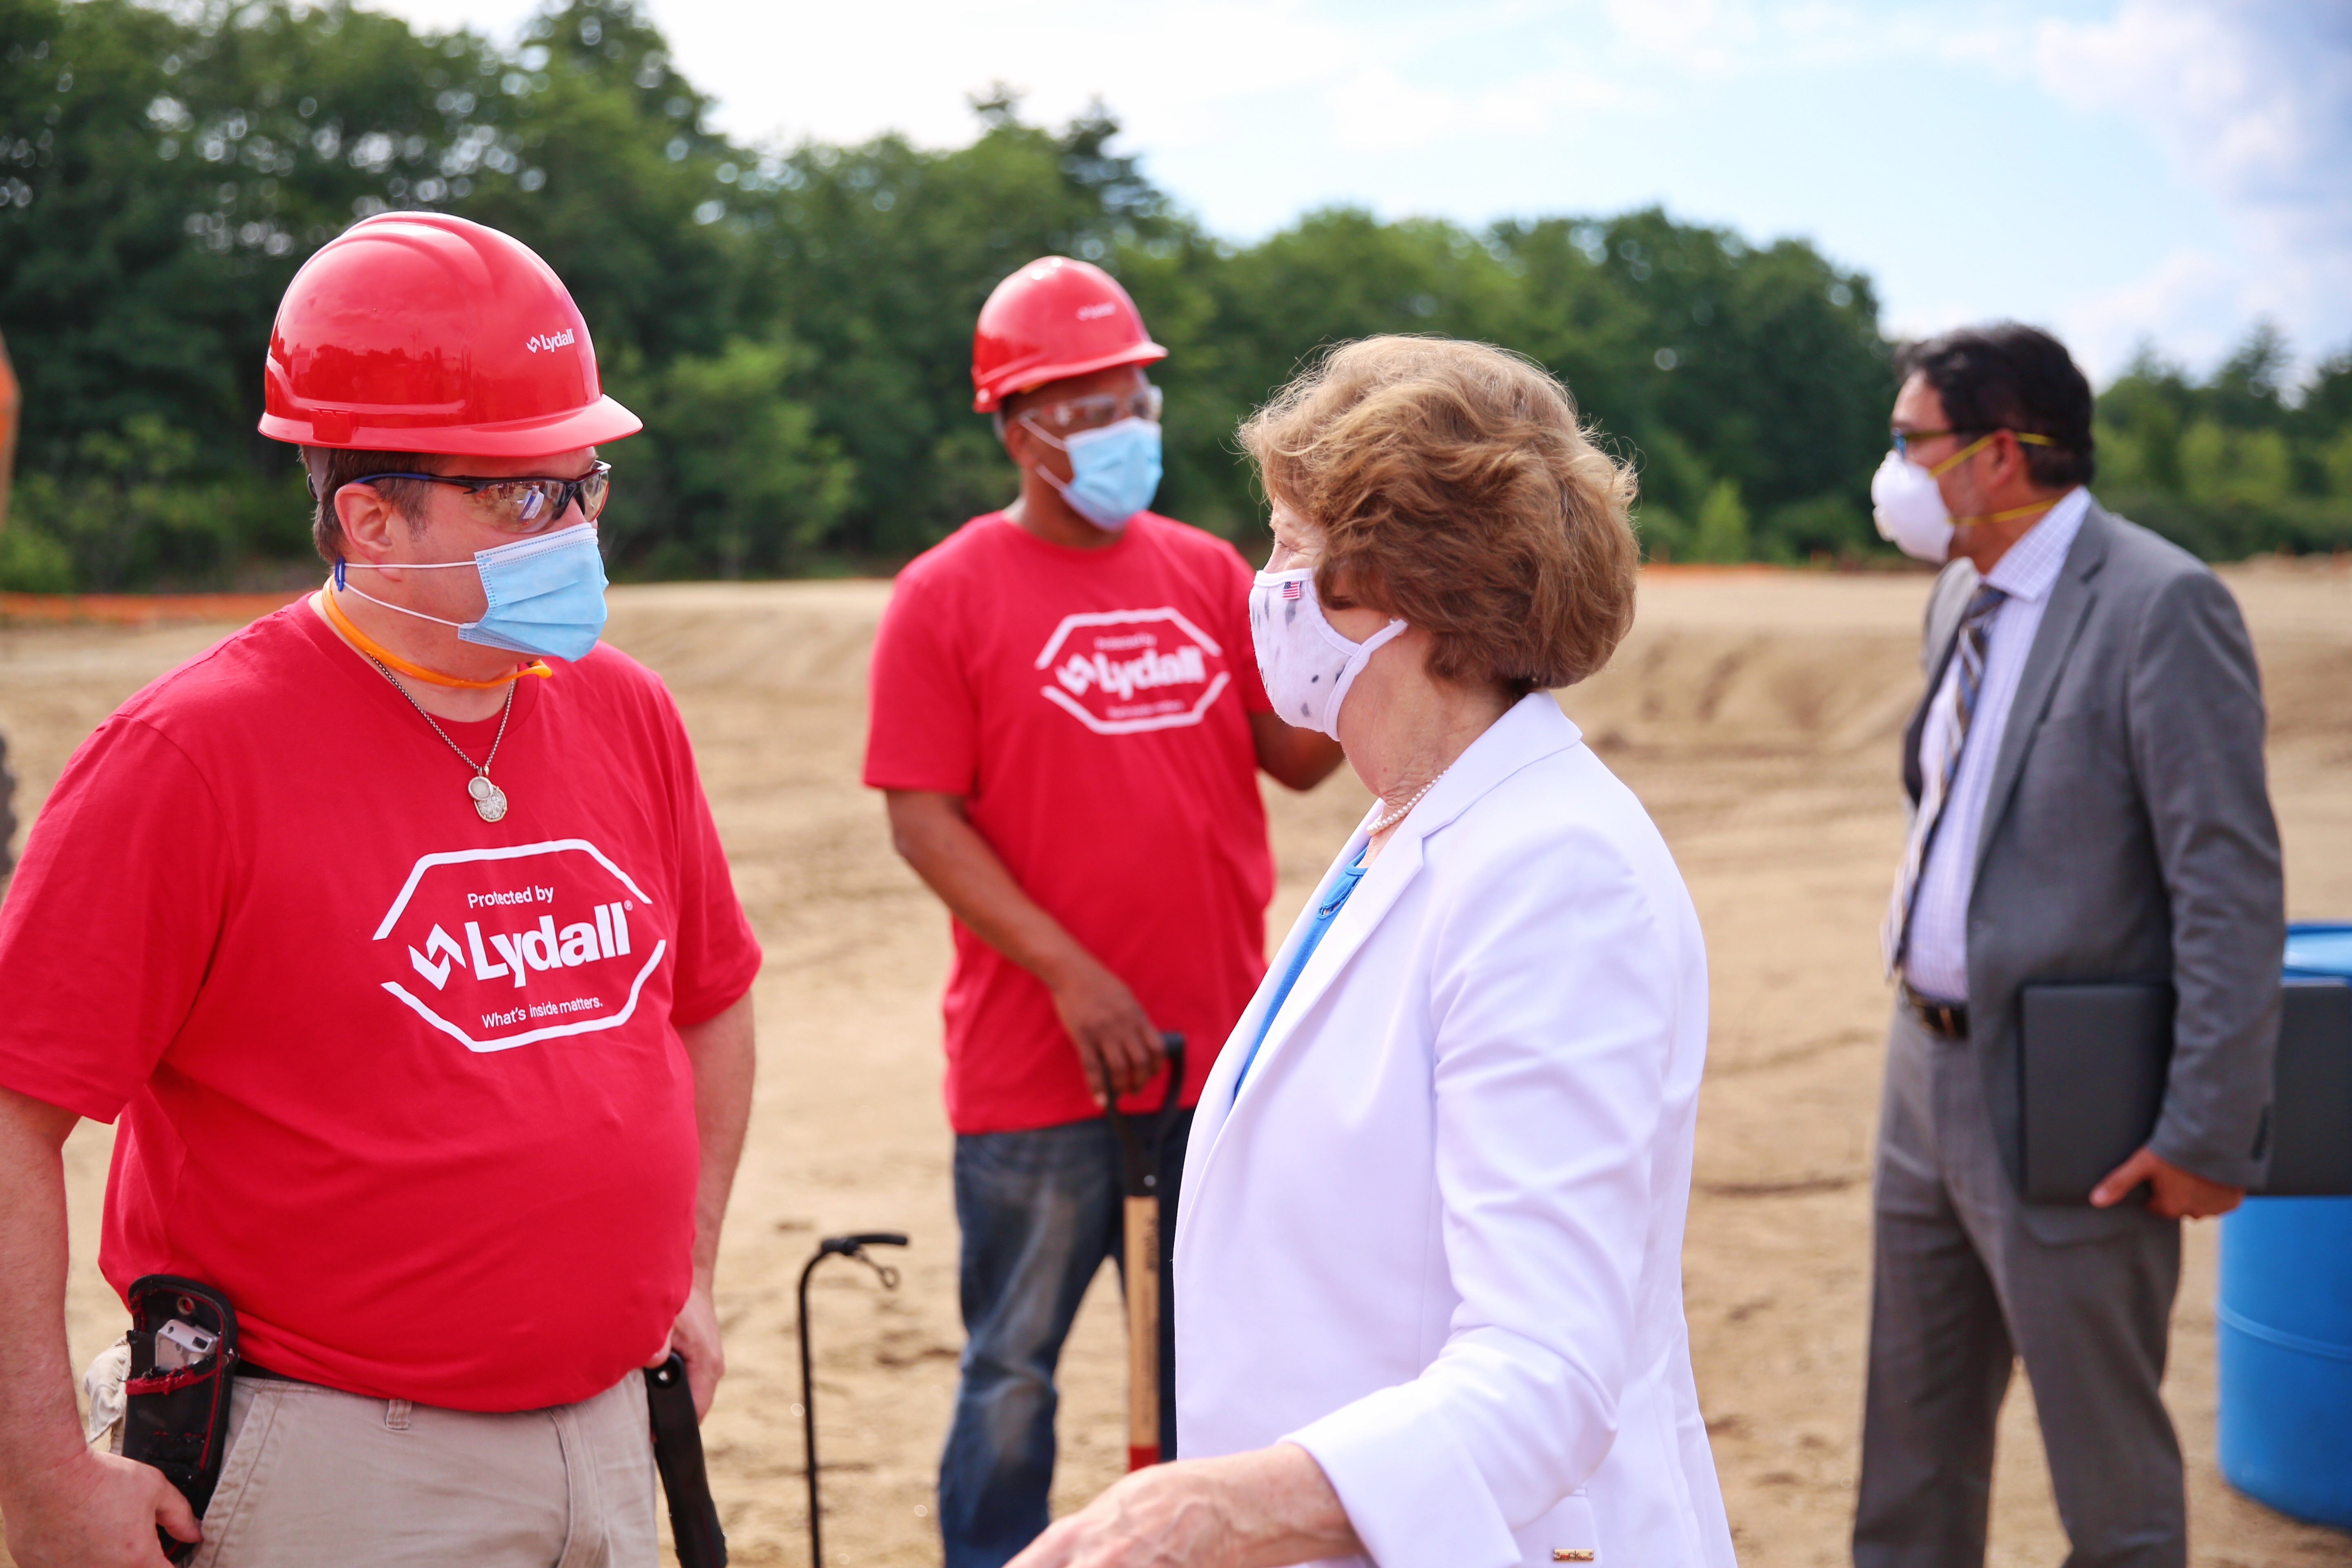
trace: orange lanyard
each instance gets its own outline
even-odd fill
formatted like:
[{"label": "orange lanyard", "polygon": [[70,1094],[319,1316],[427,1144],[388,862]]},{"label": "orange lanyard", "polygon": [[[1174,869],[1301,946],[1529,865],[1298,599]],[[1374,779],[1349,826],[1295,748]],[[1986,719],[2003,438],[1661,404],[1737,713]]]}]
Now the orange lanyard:
[{"label": "orange lanyard", "polygon": [[382,647],[357,626],[340,607],[332,586],[320,590],[320,604],[331,625],[359,650],[390,668],[413,679],[445,687],[475,689],[491,689],[504,686],[528,674],[550,679],[554,671],[543,659],[536,659],[496,679],[478,679],[459,678],[435,671],[407,661]]}]

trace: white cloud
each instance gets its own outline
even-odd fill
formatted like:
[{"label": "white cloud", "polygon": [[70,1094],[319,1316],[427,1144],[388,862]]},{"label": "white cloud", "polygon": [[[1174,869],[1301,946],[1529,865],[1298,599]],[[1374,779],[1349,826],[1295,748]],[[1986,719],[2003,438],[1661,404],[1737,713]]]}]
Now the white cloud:
[{"label": "white cloud", "polygon": [[2352,331],[2352,8],[2335,0],[2123,0],[2109,20],[2092,23],[2045,21],[2035,29],[2033,50],[2038,76],[2052,94],[2085,106],[2121,112],[2143,125],[2192,183],[2209,192],[2239,224],[2238,264],[2183,251],[2147,278],[2087,308],[2093,314],[2119,310],[2132,298],[2152,306],[2189,295],[2217,300],[2225,274],[2238,293],[2239,330],[2256,313],[2279,317],[2306,353],[2333,346]]},{"label": "white cloud", "polygon": [[1027,93],[1024,113],[1049,121],[1066,119],[1099,95],[1118,110],[1135,142],[1160,149],[1182,147],[1213,133],[1234,102],[1272,95],[1304,95],[1395,52],[1381,31],[1326,16],[1298,0],[1251,5],[1222,0],[1186,5],[1166,0],[1108,7],[1069,0],[1031,0],[1016,9],[917,3],[863,7],[749,7],[675,1],[655,8],[696,80],[723,100],[722,123],[735,134],[856,141],[893,129],[929,145],[961,145],[978,130],[965,108],[965,96],[1001,79]]},{"label": "white cloud", "polygon": [[1499,134],[1528,137],[1552,131],[1569,118],[1594,110],[1629,107],[1644,97],[1622,82],[1569,65],[1538,68],[1471,92],[1412,81],[1391,60],[1380,60],[1331,85],[1320,96],[1333,145],[1345,152],[1390,152],[1429,147],[1465,137]]},{"label": "white cloud", "polygon": [[1718,74],[1736,68],[1753,53],[1764,26],[1750,0],[1608,0],[1607,12],[1614,34],[1634,49],[1675,61],[1697,74]]},{"label": "white cloud", "polygon": [[2095,381],[2105,382],[2122,371],[2143,342],[2157,342],[2168,357],[2200,366],[2217,362],[2232,347],[2245,322],[2261,312],[2249,294],[2240,263],[2206,250],[2183,249],[2166,258],[2147,274],[2123,286],[2079,302],[2063,311],[2054,327]]},{"label": "white cloud", "polygon": [[[1818,234],[1842,262],[1874,272],[1895,326],[1929,329],[1991,314],[2036,319],[2069,332],[2090,365],[2115,369],[2144,335],[2201,365],[2267,312],[2310,354],[2352,340],[2352,0],[1456,0],[1418,6],[1320,0],[1028,0],[1011,9],[950,0],[877,0],[859,7],[756,6],[735,0],[644,0],[689,78],[721,100],[719,124],[742,139],[857,141],[894,129],[926,145],[961,145],[977,132],[965,97],[1000,79],[1026,90],[1025,117],[1058,124],[1100,96],[1153,173],[1221,232],[1245,239],[1325,201],[1360,199],[1383,214],[1443,213],[1474,223],[1507,212],[1609,210],[1650,201],[1764,238],[1785,232]],[[2069,233],[2063,255],[2035,263],[1997,237],[1962,240],[1901,201],[1921,151],[2000,136],[2037,172],[2013,186],[2003,234]],[[534,0],[373,0],[425,20],[510,31]]]}]

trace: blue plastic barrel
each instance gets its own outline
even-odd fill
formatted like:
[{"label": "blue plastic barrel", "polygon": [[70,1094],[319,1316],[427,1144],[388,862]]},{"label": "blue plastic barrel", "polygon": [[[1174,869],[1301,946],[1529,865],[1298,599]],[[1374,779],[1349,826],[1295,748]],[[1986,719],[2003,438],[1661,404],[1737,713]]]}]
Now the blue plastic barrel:
[{"label": "blue plastic barrel", "polygon": [[[2352,1528],[2352,1197],[2250,1198],[2222,1221],[2218,1304],[2219,1462],[2225,1479],[2241,1491],[2293,1517]],[[2291,926],[2285,960],[2289,976],[2352,978],[2352,925]]]}]

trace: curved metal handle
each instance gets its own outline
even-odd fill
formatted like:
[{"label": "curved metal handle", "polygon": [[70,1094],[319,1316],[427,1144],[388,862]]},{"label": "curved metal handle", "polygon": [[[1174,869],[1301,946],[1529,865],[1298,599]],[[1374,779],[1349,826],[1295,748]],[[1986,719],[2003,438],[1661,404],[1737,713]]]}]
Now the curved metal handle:
[{"label": "curved metal handle", "polygon": [[797,1290],[799,1350],[803,1394],[801,1412],[803,1416],[812,1568],[823,1568],[823,1556],[814,1391],[814,1360],[808,1336],[808,1291],[811,1277],[828,1256],[849,1257],[872,1268],[886,1289],[896,1290],[899,1282],[899,1271],[866,1255],[868,1246],[907,1247],[910,1240],[906,1233],[868,1231],[823,1238],[801,1273]]},{"label": "curved metal handle", "polygon": [[872,1232],[847,1235],[825,1238],[821,1244],[821,1252],[854,1254],[865,1247],[878,1245],[903,1247],[909,1245],[908,1234],[894,1232]]},{"label": "curved metal handle", "polygon": [[895,1290],[900,1282],[900,1272],[894,1267],[884,1264],[867,1255],[865,1249],[869,1246],[906,1247],[909,1244],[906,1233],[873,1232],[824,1238],[810,1268],[825,1257],[836,1255],[846,1257],[865,1264],[874,1270],[885,1289]]}]

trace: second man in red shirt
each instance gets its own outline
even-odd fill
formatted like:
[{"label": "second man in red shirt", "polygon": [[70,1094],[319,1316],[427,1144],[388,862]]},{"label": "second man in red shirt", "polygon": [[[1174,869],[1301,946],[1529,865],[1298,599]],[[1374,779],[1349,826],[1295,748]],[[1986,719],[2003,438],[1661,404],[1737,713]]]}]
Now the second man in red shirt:
[{"label": "second man in red shirt", "polygon": [[[1337,743],[1273,715],[1255,667],[1246,608],[1252,572],[1228,542],[1146,510],[1160,481],[1160,396],[1141,367],[1165,356],[1121,286],[1087,263],[1047,257],[1003,281],[982,309],[974,347],[975,408],[992,414],[1022,482],[1012,506],[973,519],[901,573],[875,647],[866,784],[886,792],[894,844],[952,913],[955,956],[943,1003],[966,1349],[938,1498],[948,1568],[998,1568],[1045,1529],[1055,1452],[1055,1363],[1087,1284],[1120,1244],[1119,1154],[1104,1104],[1150,1087],[1162,1071],[1161,1033],[1182,1033],[1190,1046],[1177,1117],[1161,1155],[1162,1245],[1172,1230],[1190,1106],[1264,972],[1264,914],[1275,880],[1256,771],[1299,790],[1314,785],[1341,760]],[[1174,1453],[1168,1300],[1161,1271],[1161,1453]]]}]

